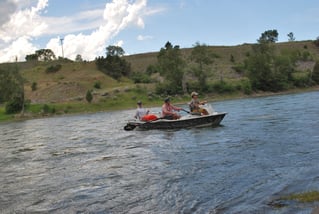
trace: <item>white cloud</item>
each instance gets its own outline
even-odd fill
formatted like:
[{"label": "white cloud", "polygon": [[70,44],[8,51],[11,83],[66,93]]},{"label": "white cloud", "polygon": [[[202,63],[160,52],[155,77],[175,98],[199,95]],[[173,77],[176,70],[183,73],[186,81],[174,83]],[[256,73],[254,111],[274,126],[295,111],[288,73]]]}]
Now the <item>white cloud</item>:
[{"label": "white cloud", "polygon": [[16,60],[16,59],[19,61],[25,60],[26,53],[34,53],[37,48],[31,43],[30,42],[30,38],[26,36],[21,36],[23,37],[20,37],[14,41],[8,46],[0,50],[0,62],[12,62]]},{"label": "white cloud", "polygon": [[1,0],[0,3],[0,26],[1,26],[9,20],[12,13],[17,9],[17,5],[11,0]]},{"label": "white cloud", "polygon": [[122,47],[124,45],[124,41],[122,40],[117,41],[115,44],[114,42],[114,46]]},{"label": "white cloud", "polygon": [[7,18],[1,19],[2,23],[0,23],[0,62],[14,61],[16,58],[20,61],[25,59],[26,54],[30,54],[36,50],[35,46],[31,42],[33,38],[40,35],[44,32],[47,27],[46,23],[42,20],[40,15],[43,10],[47,7],[48,0],[38,0],[37,5],[33,6],[29,8],[16,11],[19,7],[17,0],[6,0],[3,2],[1,2],[0,6],[7,6],[11,9],[5,11],[4,16]]},{"label": "white cloud", "polygon": [[[146,8],[147,0],[113,0],[105,4],[105,8],[79,12],[75,15],[62,17],[51,17],[45,16],[46,10],[50,10],[49,4],[49,0],[37,0],[37,5],[34,1],[24,0],[1,0],[0,8],[3,6],[9,8],[2,16],[2,9],[1,8],[0,30],[0,62],[11,61],[17,57],[20,61],[24,59],[27,54],[31,54],[36,50],[36,46],[32,42],[43,36],[52,36],[45,48],[51,49],[57,56],[61,56],[62,49],[59,35],[64,35],[63,41],[64,57],[75,59],[77,54],[81,54],[83,59],[92,60],[96,57],[104,53],[109,41],[116,36],[119,32],[128,27],[133,26],[144,28],[144,16],[154,13]],[[117,44],[123,45],[123,40]],[[93,32],[84,34],[89,30]]]},{"label": "white cloud", "polygon": [[97,10],[92,10],[81,12],[78,13],[73,16],[53,17],[42,17],[45,21],[50,27],[46,30],[45,34],[54,35],[68,34],[71,33],[78,32],[95,29],[99,27],[103,21],[103,9],[95,9]]},{"label": "white cloud", "polygon": [[[85,35],[81,33],[77,34],[69,34],[64,37],[64,56],[71,59],[75,59],[77,54],[81,54],[83,59],[91,60],[100,55],[103,54],[107,45],[107,42],[121,31],[132,24],[140,27],[144,27],[144,23],[141,16],[146,5],[146,0],[138,0],[130,4],[131,1],[127,0],[113,0],[113,2],[107,3],[104,10],[103,17],[103,23],[94,31],[91,34]],[[61,48],[58,38],[54,38],[48,43],[47,47],[55,52]],[[61,54],[61,51],[57,52]]]},{"label": "white cloud", "polygon": [[45,22],[42,19],[40,15],[42,11],[48,4],[48,0],[39,0],[36,6],[32,6],[31,9],[27,9],[21,10],[10,15],[9,21],[3,24],[0,29],[0,41],[2,40],[6,43],[16,40],[20,37],[27,36],[35,37],[40,35],[46,30],[47,26]]},{"label": "white cloud", "polygon": [[152,39],[153,37],[148,35],[142,36],[144,35],[138,35],[137,38],[137,40],[142,41]]},{"label": "white cloud", "polygon": [[149,16],[152,15],[162,13],[166,11],[168,9],[164,7],[158,7],[156,8],[148,8],[146,12],[145,10],[145,15]]}]

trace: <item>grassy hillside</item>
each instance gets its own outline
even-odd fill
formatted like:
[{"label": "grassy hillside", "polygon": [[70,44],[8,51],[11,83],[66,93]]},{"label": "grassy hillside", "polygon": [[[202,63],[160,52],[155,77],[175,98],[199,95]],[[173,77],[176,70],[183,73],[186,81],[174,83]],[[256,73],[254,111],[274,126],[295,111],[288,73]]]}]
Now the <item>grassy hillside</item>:
[{"label": "grassy hillside", "polygon": [[[95,62],[81,62],[59,61],[51,62],[21,62],[17,64],[26,81],[25,86],[25,98],[35,105],[29,111],[34,112],[40,111],[44,104],[49,104],[51,109],[55,111],[70,112],[109,110],[123,108],[134,108],[137,100],[142,100],[151,105],[159,105],[162,101],[162,97],[153,94],[154,84],[134,84],[133,81],[125,78],[117,81],[97,70]],[[215,81],[222,77],[227,81],[238,81],[243,77],[232,68],[243,62],[247,55],[251,50],[251,44],[244,44],[236,46],[210,46],[211,50],[218,56],[211,67],[211,73],[209,76],[209,82]],[[308,55],[307,60],[300,63],[298,68],[301,73],[305,73],[312,69],[316,60],[319,60],[319,48],[314,45],[313,41],[301,41],[297,42],[277,43],[277,50],[281,52],[297,52],[301,55]],[[132,72],[145,72],[149,65],[156,64],[157,60],[157,52],[148,53],[132,55],[123,57],[131,63]],[[94,99],[92,104],[87,104],[85,97],[87,90],[93,90]],[[189,57],[193,48],[187,48],[181,50],[185,60],[190,62]],[[53,73],[46,73],[49,66],[61,64],[61,69]],[[190,98],[186,95],[182,97],[175,98],[175,102],[184,102]],[[35,82],[38,88],[32,92],[31,87]],[[100,84],[100,88],[95,88],[96,83]],[[213,98],[226,95],[216,95]],[[4,110],[0,107],[0,113]],[[191,67],[185,69],[191,70]],[[207,100],[212,97],[206,97]]]},{"label": "grassy hillside", "polygon": [[[125,86],[129,86],[131,83],[126,81],[118,82],[97,70],[94,62],[85,63],[71,62],[63,62],[55,61],[57,62],[23,63],[19,64],[21,72],[26,81],[25,88],[26,98],[31,100],[34,103],[63,102],[79,100],[79,101],[84,98],[86,91],[93,88],[94,84],[98,82],[101,86],[102,90],[98,91],[101,93],[105,93],[117,87]],[[58,72],[52,73],[47,73],[46,69],[50,66],[55,64],[61,64],[62,66]],[[33,91],[31,90],[31,86],[34,81],[37,85],[37,90]]]},{"label": "grassy hillside", "polygon": [[[234,79],[238,78],[238,76],[232,67],[239,63],[243,62],[247,55],[251,50],[252,44],[242,44],[244,45],[232,46],[211,46],[210,48],[218,57],[212,66],[212,71],[218,73],[223,73],[226,78]],[[298,51],[302,54],[304,52],[309,52],[313,58],[313,60],[319,60],[319,48],[314,45],[313,41],[297,41],[295,42],[291,42],[277,43],[275,44],[278,50],[282,52],[287,52]],[[148,53],[144,54],[140,54],[128,56],[124,57],[131,63],[133,71],[145,71],[150,64],[155,64],[157,61],[157,53]],[[183,56],[188,62],[192,49],[193,48],[182,49]],[[301,69],[308,69],[313,67],[309,67],[306,66]],[[234,59],[234,62],[230,61],[232,55]]]},{"label": "grassy hillside", "polygon": [[[26,97],[35,103],[60,102],[79,100],[83,99],[87,90],[94,89],[95,98],[98,100],[100,95],[115,93],[124,92],[136,87],[131,80],[125,79],[117,81],[104,74],[97,69],[94,62],[63,62],[57,61],[55,62],[40,62],[36,63],[26,62],[19,63],[20,70],[27,81],[25,87]],[[212,65],[210,79],[218,79],[221,75],[228,80],[239,79],[240,75],[232,68],[243,61],[251,50],[251,43],[237,46],[210,46],[211,50],[219,56]],[[298,51],[302,54],[308,51],[314,61],[319,59],[319,48],[314,45],[312,41],[302,41],[300,42],[295,42],[277,43],[278,50],[285,52]],[[157,60],[157,53],[147,53],[125,56],[125,59],[131,63],[132,72],[145,72],[149,65],[156,64]],[[55,73],[46,73],[45,71],[51,64],[62,64],[62,69]],[[301,63],[299,67],[302,72],[308,69],[312,69],[314,64],[310,61]],[[183,56],[188,62],[192,47],[187,49],[182,49]],[[31,86],[33,82],[37,82],[37,91],[31,91]],[[97,82],[101,83],[101,89],[95,89],[93,85]],[[151,86],[147,86],[147,90],[151,90]],[[230,60],[233,55],[233,61]]]}]

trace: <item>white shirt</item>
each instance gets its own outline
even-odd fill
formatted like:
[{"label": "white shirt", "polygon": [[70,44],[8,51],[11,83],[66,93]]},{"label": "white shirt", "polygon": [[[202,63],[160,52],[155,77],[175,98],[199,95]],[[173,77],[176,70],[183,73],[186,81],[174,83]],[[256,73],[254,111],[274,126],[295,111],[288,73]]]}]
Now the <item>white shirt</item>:
[{"label": "white shirt", "polygon": [[147,110],[143,108],[137,108],[136,111],[135,118],[140,119],[148,113],[148,110]]}]

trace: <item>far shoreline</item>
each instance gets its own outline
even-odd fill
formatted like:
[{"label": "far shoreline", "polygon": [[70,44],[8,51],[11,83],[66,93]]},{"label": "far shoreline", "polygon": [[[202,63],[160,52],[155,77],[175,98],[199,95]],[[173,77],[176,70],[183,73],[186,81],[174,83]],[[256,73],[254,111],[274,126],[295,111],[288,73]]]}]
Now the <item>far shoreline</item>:
[{"label": "far shoreline", "polygon": [[[217,102],[221,101],[241,99],[258,98],[262,97],[275,96],[293,94],[305,93],[310,92],[319,91],[319,86],[312,86],[314,87],[289,89],[289,90],[277,92],[256,92],[249,95],[241,94],[218,94],[201,96],[201,99],[210,102]],[[107,112],[126,111],[135,109],[135,107],[129,108],[122,106],[118,106],[117,108],[105,109],[104,110],[88,111],[75,112],[59,114],[33,114],[26,111],[22,116],[21,113],[13,115],[8,115],[8,118],[4,119],[5,120],[0,120],[0,123],[6,123],[23,121],[36,119],[49,118],[71,116],[90,114],[100,113]],[[149,105],[145,105],[146,108],[154,108],[162,104],[154,102]],[[174,105],[183,105],[190,100],[184,100],[179,102],[174,102]]]}]

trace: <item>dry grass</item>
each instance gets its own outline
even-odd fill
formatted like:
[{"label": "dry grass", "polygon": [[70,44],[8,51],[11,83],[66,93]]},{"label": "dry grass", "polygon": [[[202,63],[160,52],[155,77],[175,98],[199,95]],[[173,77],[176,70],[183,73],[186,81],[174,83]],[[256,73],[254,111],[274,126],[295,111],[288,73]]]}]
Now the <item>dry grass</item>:
[{"label": "dry grass", "polygon": [[[30,99],[34,103],[48,103],[57,102],[80,101],[85,102],[85,94],[87,90],[94,90],[95,100],[106,98],[100,95],[111,94],[115,91],[123,92],[137,87],[130,79],[125,79],[117,81],[97,70],[96,66],[94,62],[75,62],[56,61],[52,62],[22,62],[18,64],[21,72],[26,81],[25,87],[26,99]],[[232,67],[239,63],[242,63],[246,57],[247,53],[251,51],[251,44],[245,44],[236,46],[210,46],[211,50],[218,56],[210,68],[211,72],[209,76],[208,82],[214,82],[222,77],[229,81],[237,81],[241,76]],[[157,51],[151,53],[139,54],[123,57],[131,63],[132,72],[145,72],[149,65],[156,64],[157,60]],[[314,45],[312,41],[277,43],[276,46],[281,50],[289,51],[296,50],[301,52],[308,51],[315,61],[319,59],[319,48]],[[61,64],[63,68],[55,73],[46,73],[47,67],[55,64]],[[189,63],[192,48],[187,48],[181,50],[185,60]],[[298,67],[304,70],[311,69],[315,63],[303,63]],[[33,82],[37,82],[37,90],[32,92],[31,87]],[[99,82],[101,86],[100,90],[94,87],[95,82]],[[231,56],[233,56],[234,62],[231,61]],[[186,69],[190,72],[191,66]],[[145,93],[149,92],[149,87]]]}]

